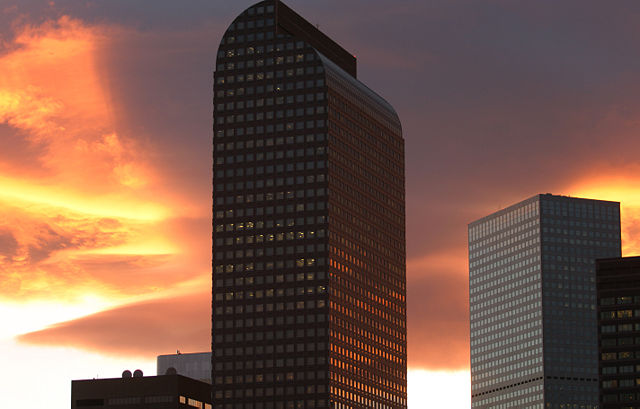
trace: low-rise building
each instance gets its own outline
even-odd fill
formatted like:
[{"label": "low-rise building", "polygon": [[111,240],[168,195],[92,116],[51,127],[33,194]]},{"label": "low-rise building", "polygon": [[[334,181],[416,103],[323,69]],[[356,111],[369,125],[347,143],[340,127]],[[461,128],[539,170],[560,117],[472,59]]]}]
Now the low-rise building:
[{"label": "low-rise building", "polygon": [[71,409],[99,409],[103,408],[132,409],[212,409],[211,400],[212,392],[209,384],[177,374],[143,377],[141,371],[137,370],[132,377],[131,371],[124,371],[122,378],[79,380],[72,380]]}]

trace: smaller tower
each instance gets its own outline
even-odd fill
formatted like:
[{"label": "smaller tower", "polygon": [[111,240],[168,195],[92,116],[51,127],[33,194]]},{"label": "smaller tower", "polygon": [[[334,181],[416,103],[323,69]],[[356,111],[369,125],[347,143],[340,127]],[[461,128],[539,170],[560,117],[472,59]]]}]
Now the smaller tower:
[{"label": "smaller tower", "polygon": [[598,404],[598,374],[596,312],[595,259],[605,257],[619,257],[621,252],[619,203],[542,194],[531,198],[469,224],[469,245],[472,409],[516,408],[545,409],[580,408],[596,409]]}]

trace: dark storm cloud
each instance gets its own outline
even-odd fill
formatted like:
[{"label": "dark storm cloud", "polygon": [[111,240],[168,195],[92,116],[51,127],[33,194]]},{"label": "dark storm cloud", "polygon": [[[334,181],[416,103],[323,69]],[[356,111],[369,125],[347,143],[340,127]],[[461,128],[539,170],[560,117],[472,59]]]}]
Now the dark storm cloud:
[{"label": "dark storm cloud", "polygon": [[179,1],[165,0],[155,0],[151,3],[145,0],[53,0],[49,1],[37,0],[8,0],[5,6],[0,6],[0,21],[10,23],[17,17],[37,22],[47,18],[56,18],[62,15],[68,15],[82,20],[89,23],[113,23],[137,28],[143,30],[183,30],[192,28],[196,25],[216,19],[222,19],[230,13],[242,11],[242,2],[199,0]]},{"label": "dark storm cloud", "polygon": [[[602,159],[605,152],[623,162],[635,162],[634,149],[620,149],[621,145],[640,146],[631,136],[637,132],[640,55],[633,51],[640,32],[640,4],[630,1],[617,2],[615,7],[595,1],[535,2],[513,1],[386,1],[316,2],[291,0],[287,3],[358,57],[360,79],[390,101],[396,108],[402,120],[407,147],[408,256],[418,256],[426,251],[459,244],[468,222],[513,201],[546,191],[559,192],[569,182]],[[231,21],[235,14],[231,13],[223,21]]]},{"label": "dark storm cloud", "polygon": [[394,104],[402,120],[407,144],[407,167],[409,256],[416,256],[435,247],[457,243],[466,223],[501,205],[541,192],[555,192],[608,153],[617,159],[628,162],[635,161],[632,147],[640,144],[630,136],[637,132],[639,55],[632,51],[638,35],[638,4],[624,3],[630,8],[605,6],[596,2],[553,2],[402,2],[376,17],[370,9],[354,28],[338,27],[350,33],[346,38],[359,57],[360,77]]},{"label": "dark storm cloud", "polygon": [[[499,1],[349,2],[346,9],[361,7],[361,16],[354,8],[332,19],[316,4],[316,17],[330,34],[359,58],[359,78],[388,99],[396,108],[403,123],[407,157],[407,243],[409,260],[420,258],[426,254],[451,256],[452,269],[438,264],[408,265],[409,335],[410,366],[457,367],[467,365],[468,333],[466,247],[468,222],[541,192],[563,194],[568,185],[600,168],[636,163],[640,140],[640,100],[640,55],[635,51],[640,32],[640,4],[632,2],[616,3],[615,7],[595,1],[537,2]],[[441,360],[449,344],[456,353]],[[300,1],[300,8],[312,6]]]}]

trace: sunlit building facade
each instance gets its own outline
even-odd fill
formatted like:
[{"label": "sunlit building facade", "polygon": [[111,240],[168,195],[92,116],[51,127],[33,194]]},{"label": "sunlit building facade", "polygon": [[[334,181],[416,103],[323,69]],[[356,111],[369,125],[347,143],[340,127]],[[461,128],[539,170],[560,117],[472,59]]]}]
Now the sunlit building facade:
[{"label": "sunlit building facade", "polygon": [[598,405],[598,353],[597,348],[595,259],[605,257],[620,257],[621,251],[619,203],[543,194],[538,195],[469,224],[469,245],[472,408],[502,409],[506,408],[557,409],[596,409]]},{"label": "sunlit building facade", "polygon": [[598,319],[600,391],[600,409],[640,409],[640,256],[597,260],[597,281]]},{"label": "sunlit building facade", "polygon": [[228,28],[220,44],[214,78],[213,286],[212,369],[215,409],[406,408],[406,306],[404,176],[404,146],[400,123],[393,107],[356,79],[356,58],[282,3],[270,0],[255,5],[242,12]]}]

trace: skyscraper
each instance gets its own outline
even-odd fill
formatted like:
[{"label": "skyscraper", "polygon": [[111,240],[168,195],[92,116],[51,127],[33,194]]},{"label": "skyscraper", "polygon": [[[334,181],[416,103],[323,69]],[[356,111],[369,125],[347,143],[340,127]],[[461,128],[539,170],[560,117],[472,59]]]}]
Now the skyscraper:
[{"label": "skyscraper", "polygon": [[596,311],[595,258],[620,257],[621,251],[619,203],[575,198],[545,194],[535,196],[470,224],[469,233],[472,408],[595,409],[598,404],[598,373]]},{"label": "skyscraper", "polygon": [[598,322],[601,392],[600,397],[601,409],[624,409],[640,407],[640,333],[640,257],[626,257],[622,258],[602,259],[596,262],[598,313]]},{"label": "skyscraper", "polygon": [[356,58],[281,2],[271,0],[261,2],[243,11],[228,28],[220,44],[214,77],[213,288],[213,323],[212,332],[214,404],[216,409],[356,408],[406,408],[406,340],[404,184],[404,146],[400,123],[392,106],[356,79]]}]

